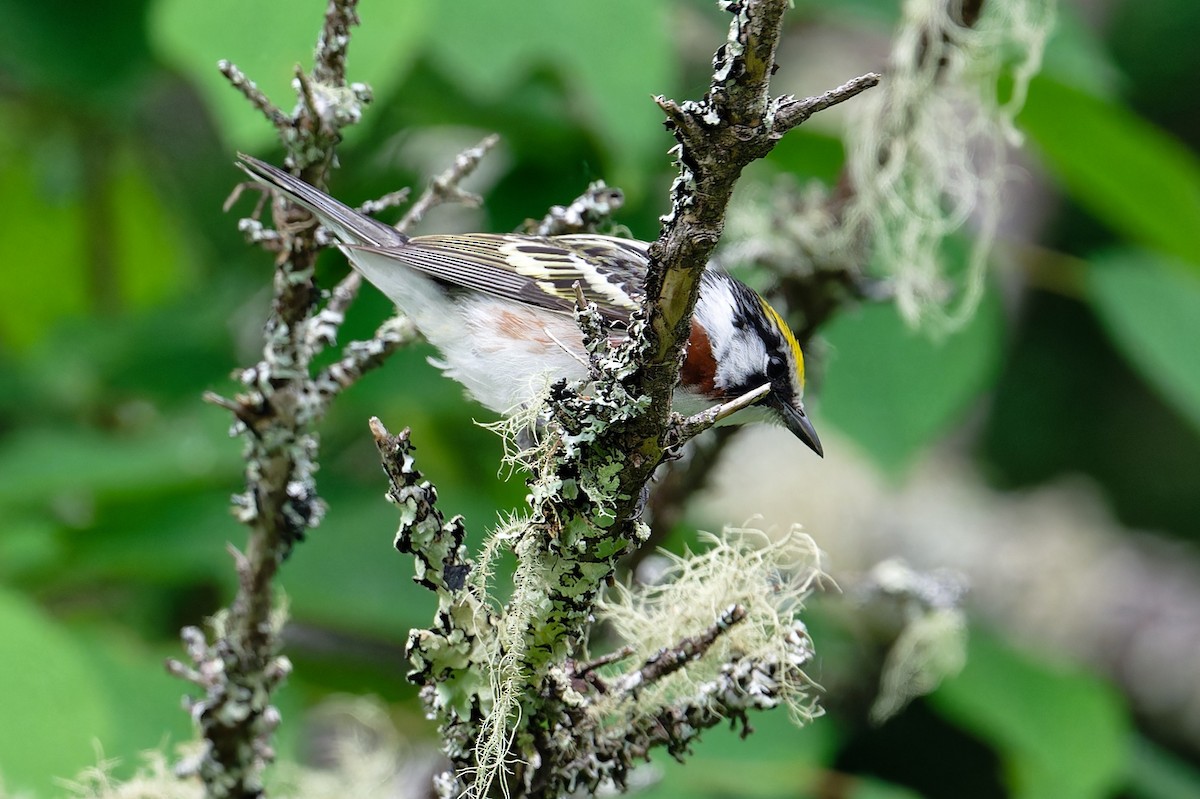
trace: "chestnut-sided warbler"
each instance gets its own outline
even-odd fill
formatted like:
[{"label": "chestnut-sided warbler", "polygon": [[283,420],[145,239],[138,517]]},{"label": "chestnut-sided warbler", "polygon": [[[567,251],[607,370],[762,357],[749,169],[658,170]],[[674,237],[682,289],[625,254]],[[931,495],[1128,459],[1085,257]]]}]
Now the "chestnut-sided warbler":
[{"label": "chestnut-sided warbler", "polygon": [[[241,155],[241,167],[251,176],[312,213],[337,239],[352,265],[396,304],[441,355],[440,367],[483,405],[503,414],[526,402],[553,379],[585,379],[587,370],[581,333],[572,317],[576,287],[619,329],[641,300],[648,261],[648,244],[636,240],[585,234],[542,237],[512,234],[469,234],[410,237],[351,208],[296,177],[253,157]],[[804,367],[801,349],[784,320],[762,297],[734,278],[710,268],[703,273],[674,406],[688,413],[742,396],[769,383],[770,391],[752,407],[735,414],[735,422],[758,417],[780,421],[820,456],[822,445],[803,407]]]}]

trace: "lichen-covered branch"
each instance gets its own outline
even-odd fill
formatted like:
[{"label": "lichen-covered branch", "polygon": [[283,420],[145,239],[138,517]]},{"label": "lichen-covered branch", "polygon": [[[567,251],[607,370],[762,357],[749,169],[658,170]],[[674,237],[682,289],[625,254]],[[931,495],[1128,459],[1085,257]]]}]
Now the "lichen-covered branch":
[{"label": "lichen-covered branch", "polygon": [[[456,769],[439,784],[442,794],[559,796],[577,786],[596,787],[603,780],[620,787],[631,758],[615,751],[642,753],[659,744],[677,753],[696,732],[724,717],[740,717],[747,709],[784,701],[806,683],[795,673],[807,658],[802,631],[772,610],[751,628],[779,645],[768,654],[736,656],[727,651],[700,693],[678,696],[613,728],[583,719],[594,703],[578,693],[569,664],[583,655],[601,590],[612,576],[619,558],[645,540],[648,531],[640,518],[648,479],[672,450],[723,412],[673,424],[669,411],[701,273],[723,229],[727,203],[743,167],[769,152],[787,128],[777,123],[775,113],[793,98],[772,98],[769,88],[786,0],[751,0],[721,4],[732,16],[728,40],[715,57],[713,82],[705,99],[680,103],[658,98],[679,144],[675,152],[680,170],[660,239],[652,245],[645,301],[618,346],[594,306],[576,310],[592,374],[589,386],[555,383],[535,415],[517,421],[536,442],[522,457],[531,470],[528,516],[507,525],[493,541],[512,548],[517,557],[513,596],[494,616],[440,611],[435,625],[410,639],[411,653],[422,674],[439,675],[438,690],[424,693]],[[435,526],[406,517],[401,537],[411,541],[422,575],[442,560],[440,543],[404,533],[405,525]],[[710,641],[705,632],[718,625],[712,639],[733,635],[718,612],[680,633],[676,641]],[[833,91],[822,104],[846,99],[869,85],[870,81]],[[709,655],[707,646],[677,643],[682,665],[688,653]],[[472,606],[470,585],[459,588],[457,601]],[[674,668],[650,676],[667,684]],[[597,766],[595,757],[613,757],[612,766]],[[797,124],[803,114],[787,116],[786,127]]]},{"label": "lichen-covered branch", "polygon": [[610,187],[603,181],[595,181],[588,186],[585,192],[568,205],[552,207],[543,219],[536,223],[530,222],[525,225],[524,233],[540,236],[550,236],[588,232],[594,230],[596,226],[610,219],[624,204],[623,192],[614,187]]},{"label": "lichen-covered branch", "polygon": [[437,491],[416,468],[408,429],[392,436],[378,419],[372,417],[370,426],[390,484],[387,498],[401,509],[401,524],[393,545],[399,552],[413,554],[416,567],[413,581],[437,594],[439,604],[433,625],[427,630],[412,630],[408,644],[410,665],[409,679],[422,687],[427,704],[439,701],[433,694],[457,692],[459,683],[479,674],[485,658],[483,631],[492,621],[483,596],[467,583],[474,564],[466,557],[464,520],[459,515],[447,521],[437,507]]},{"label": "lichen-covered branch", "polygon": [[746,619],[746,608],[736,604],[728,607],[714,624],[700,634],[686,638],[675,647],[658,651],[637,670],[624,675],[618,680],[608,685],[607,689],[620,695],[634,695],[641,687],[655,682],[684,667],[688,662],[698,659],[711,647],[718,637],[734,625]]},{"label": "lichen-covered branch", "polygon": [[[263,794],[262,770],[274,757],[270,738],[279,718],[271,703],[271,694],[287,673],[286,661],[278,656],[280,619],[272,579],[291,550],[321,518],[325,510],[314,483],[318,440],[314,427],[323,410],[308,369],[315,352],[334,337],[328,331],[313,335],[312,313],[319,295],[312,276],[318,247],[314,228],[301,210],[282,206],[275,208],[279,238],[271,243],[277,254],[271,312],[265,326],[262,360],[236,374],[245,390],[232,399],[209,397],[234,412],[234,431],[245,438],[246,490],[234,498],[236,515],[250,530],[244,553],[235,553],[239,589],[231,608],[214,619],[206,639],[196,627],[183,631],[191,666],[173,662],[172,671],[191,680],[203,690],[203,697],[189,700],[191,711],[204,736],[205,748],[191,767],[202,778],[209,799],[252,799]],[[222,61],[221,71],[275,126],[289,151],[289,161],[311,181],[321,183],[342,127],[356,119],[365,93],[347,89],[340,59],[329,48],[345,49],[347,36],[335,41],[322,38],[316,60],[323,65],[317,90],[330,102],[302,102],[292,116],[283,115],[235,66]],[[354,0],[332,0],[326,15],[326,27],[344,28],[354,19]]]},{"label": "lichen-covered branch", "polygon": [[422,194],[396,226],[399,231],[406,232],[420,222],[428,211],[437,206],[449,202],[456,202],[472,207],[478,206],[482,201],[478,195],[464,190],[460,185],[464,178],[473,173],[487,153],[499,143],[499,137],[494,134],[487,136],[476,145],[464,151],[457,156],[453,165],[432,180]]},{"label": "lichen-covered branch", "polygon": [[[1055,3],[1030,0],[1000,4],[976,0],[925,0],[907,4],[885,83],[867,102],[855,104],[856,118],[849,128],[848,167],[832,192],[812,185],[798,188],[784,177],[735,210],[729,228],[731,243],[716,253],[716,265],[725,269],[752,264],[772,274],[777,282],[764,293],[785,309],[814,373],[820,373],[820,349],[809,344],[817,330],[842,308],[860,302],[899,299],[909,320],[925,320],[936,333],[967,319],[978,295],[983,265],[1002,199],[1001,185],[1008,170],[996,144],[1024,95],[1021,87],[1036,68]],[[677,517],[692,490],[702,487],[704,472],[685,461],[671,463],[662,481],[668,488],[651,499],[656,518]],[[777,103],[776,124],[782,129],[880,78],[870,73],[823,94],[803,100],[783,98]],[[971,255],[971,274],[967,280],[943,268],[942,244],[970,215],[979,231]],[[1018,85],[1002,109],[994,109],[1000,53],[1019,54]],[[707,453],[701,464],[714,462],[721,446],[709,435],[704,442]],[[869,274],[866,264],[873,260],[884,265],[882,274]],[[720,442],[736,435],[723,429]],[[957,303],[951,314],[941,309]],[[656,525],[655,535],[667,532]]]},{"label": "lichen-covered branch", "polygon": [[[256,217],[239,223],[248,238],[276,256],[270,316],[265,323],[262,360],[235,373],[244,390],[231,399],[209,392],[205,399],[233,413],[233,432],[245,440],[246,489],[233,498],[237,518],[250,529],[244,552],[233,551],[239,586],[231,607],[211,619],[207,635],[195,626],[182,631],[189,663],[170,661],[171,672],[198,685],[204,695],[187,700],[206,744],[198,757],[180,767],[199,774],[209,799],[253,799],[263,794],[262,770],[273,758],[272,733],[279,720],[270,698],[291,667],[279,653],[282,612],[276,603],[275,576],[292,549],[321,518],[325,510],[314,481],[319,443],[316,425],[339,393],[416,336],[411,324],[400,317],[386,321],[370,340],[348,344],[336,362],[314,374],[314,356],[336,343],[338,331],[358,292],[357,278],[347,279],[333,289],[329,302],[318,311],[319,292],[313,277],[317,252],[329,243],[306,210],[277,200],[272,210],[276,230],[266,230]],[[346,83],[345,62],[352,26],[357,24],[356,0],[329,0],[311,74],[298,71],[299,101],[290,115],[279,110],[238,67],[223,61],[218,68],[275,128],[287,152],[286,162],[309,183],[323,185],[343,128],[358,121],[371,92],[365,85]],[[423,209],[449,199],[463,199],[456,185],[479,161],[473,152],[438,182],[435,198],[426,198]]]}]

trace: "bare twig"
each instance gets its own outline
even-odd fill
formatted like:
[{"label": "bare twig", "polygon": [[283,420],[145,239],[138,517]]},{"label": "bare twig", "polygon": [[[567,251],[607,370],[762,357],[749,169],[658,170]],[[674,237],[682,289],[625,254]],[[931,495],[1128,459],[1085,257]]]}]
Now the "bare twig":
[{"label": "bare twig", "polygon": [[805,121],[814,114],[852,98],[866,90],[879,84],[883,76],[877,73],[868,73],[820,95],[799,100],[792,97],[781,98],[777,105],[775,121],[776,135],[781,136],[789,130]]},{"label": "bare twig", "polygon": [[411,193],[411,187],[405,187],[384,195],[376,199],[365,202],[356,209],[362,213],[370,215],[376,214],[383,210],[401,205],[406,202]]},{"label": "bare twig", "polygon": [[346,347],[343,357],[320,372],[314,379],[314,384],[323,404],[327,407],[340,392],[357,382],[364,374],[382,365],[391,354],[416,340],[418,336],[416,328],[407,317],[396,315],[384,321],[371,339],[352,342]]},{"label": "bare twig", "polygon": [[499,135],[492,134],[487,136],[476,145],[460,153],[451,167],[433,179],[427,188],[395,227],[402,232],[408,232],[420,222],[428,211],[437,206],[449,202],[459,202],[469,206],[477,206],[481,201],[479,196],[459,188],[461,181],[475,170],[485,155],[500,142]]},{"label": "bare twig", "polygon": [[610,684],[610,690],[618,694],[633,694],[644,686],[655,682],[682,668],[688,663],[703,656],[718,638],[736,624],[745,619],[747,610],[739,605],[732,605],[724,610],[718,620],[700,634],[683,639],[676,646],[662,650],[646,661],[640,669],[625,675],[620,679]]},{"label": "bare twig", "polygon": [[625,645],[614,651],[582,663],[576,663],[572,665],[572,673],[576,675],[583,675],[587,673],[621,661],[629,657],[636,651],[633,645]]},{"label": "bare twig", "polygon": [[255,82],[251,80],[235,65],[229,61],[223,59],[218,62],[218,69],[227,78],[234,88],[243,94],[253,107],[259,110],[274,127],[279,128],[288,127],[291,123],[290,118],[270,101],[265,94],[258,87]]},{"label": "bare twig", "polygon": [[752,405],[767,395],[771,390],[770,384],[765,384],[734,399],[674,422],[668,430],[666,436],[669,447],[678,447],[737,412]]},{"label": "bare twig", "polygon": [[595,181],[588,186],[587,190],[567,206],[553,206],[542,220],[535,224],[529,221],[523,231],[533,235],[548,236],[596,231],[597,226],[611,218],[624,204],[624,194],[617,188],[608,186],[602,181]]}]

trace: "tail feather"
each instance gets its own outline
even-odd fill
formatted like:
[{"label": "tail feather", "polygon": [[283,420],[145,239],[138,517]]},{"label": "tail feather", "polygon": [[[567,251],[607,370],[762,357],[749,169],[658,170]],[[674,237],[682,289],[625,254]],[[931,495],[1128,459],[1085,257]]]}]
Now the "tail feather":
[{"label": "tail feather", "polygon": [[265,162],[245,154],[239,154],[240,161],[237,165],[258,182],[275,189],[292,201],[302,206],[311,212],[344,243],[380,247],[402,246],[408,238],[390,226],[353,209],[300,179]]}]

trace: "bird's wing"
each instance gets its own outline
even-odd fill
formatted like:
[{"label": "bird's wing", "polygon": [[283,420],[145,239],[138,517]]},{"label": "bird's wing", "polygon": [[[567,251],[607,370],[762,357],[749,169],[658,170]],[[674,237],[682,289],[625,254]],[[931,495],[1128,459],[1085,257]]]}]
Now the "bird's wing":
[{"label": "bird's wing", "polygon": [[615,321],[624,322],[641,299],[647,264],[647,245],[641,242],[598,235],[537,237],[503,234],[464,234],[414,237],[398,247],[351,246],[347,249],[369,252],[398,261],[441,282],[561,313],[570,313],[576,302],[574,286],[578,282],[586,300],[596,303],[602,314]]}]

